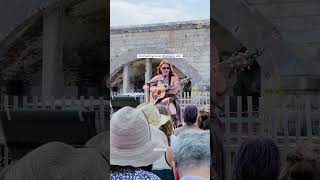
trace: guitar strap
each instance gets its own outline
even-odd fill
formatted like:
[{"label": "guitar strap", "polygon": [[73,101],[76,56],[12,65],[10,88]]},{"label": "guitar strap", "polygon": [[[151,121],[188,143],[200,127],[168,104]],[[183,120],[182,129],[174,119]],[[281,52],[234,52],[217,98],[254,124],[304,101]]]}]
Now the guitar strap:
[{"label": "guitar strap", "polygon": [[[169,76],[169,81],[168,85],[170,86],[171,84],[171,80],[172,76],[170,74]],[[159,80],[162,84],[164,80],[164,78],[163,74],[161,78],[161,79]]]},{"label": "guitar strap", "polygon": [[162,76],[160,80],[159,80],[162,84],[164,80],[164,77],[165,76],[161,75]]}]

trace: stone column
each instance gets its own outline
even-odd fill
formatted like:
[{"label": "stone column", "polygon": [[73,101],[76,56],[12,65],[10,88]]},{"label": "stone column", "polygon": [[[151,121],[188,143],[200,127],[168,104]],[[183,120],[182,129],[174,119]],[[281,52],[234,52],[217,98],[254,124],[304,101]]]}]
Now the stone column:
[{"label": "stone column", "polygon": [[[151,80],[152,76],[152,64],[150,59],[148,57],[145,61],[145,83],[146,83]],[[148,103],[149,98],[149,94],[147,90],[145,90],[145,97]]]},{"label": "stone column", "polygon": [[150,59],[148,57],[145,62],[145,71],[146,69],[145,76],[145,82],[149,82],[147,81],[151,80],[152,76],[152,64]]},{"label": "stone column", "polygon": [[123,93],[125,93],[129,91],[130,89],[130,64],[128,63],[124,65],[123,74]]},{"label": "stone column", "polygon": [[59,6],[52,9],[47,10],[44,14],[43,19],[43,51],[42,74],[42,97],[47,98],[51,96],[59,97],[62,96],[64,88],[63,62],[63,36],[62,38],[63,30],[62,28],[64,11],[63,7]]}]

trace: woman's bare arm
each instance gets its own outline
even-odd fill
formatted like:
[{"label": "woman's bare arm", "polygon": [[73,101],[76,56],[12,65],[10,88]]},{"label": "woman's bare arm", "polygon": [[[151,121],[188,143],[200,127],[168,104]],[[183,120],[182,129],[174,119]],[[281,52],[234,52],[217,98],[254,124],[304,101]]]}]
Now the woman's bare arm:
[{"label": "woman's bare arm", "polygon": [[179,80],[177,76],[173,76],[172,79],[173,88],[168,91],[169,94],[178,94],[180,91],[180,87]]},{"label": "woman's bare arm", "polygon": [[[158,81],[159,77],[159,75],[155,76],[148,82],[154,82]],[[151,83],[150,91],[154,91],[155,88],[154,84],[156,83]],[[149,87],[146,83],[143,87],[144,90],[148,90]]]}]

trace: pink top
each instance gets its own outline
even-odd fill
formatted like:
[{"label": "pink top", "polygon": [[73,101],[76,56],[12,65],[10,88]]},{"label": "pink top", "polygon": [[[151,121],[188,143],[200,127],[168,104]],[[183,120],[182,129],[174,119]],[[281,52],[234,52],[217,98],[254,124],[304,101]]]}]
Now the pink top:
[{"label": "pink top", "polygon": [[[171,94],[177,94],[177,96],[180,90],[180,87],[179,80],[177,76],[171,76],[171,85],[173,85],[173,87],[166,93]],[[163,78],[163,76],[161,75],[157,75],[153,77],[150,81],[151,82],[158,82],[162,80],[164,80],[161,82],[167,85],[169,84],[169,80],[168,76]],[[154,87],[158,84],[156,83],[152,83],[151,86],[150,90],[153,92],[156,89],[152,87]],[[144,84],[143,89],[147,89],[148,87],[149,86],[145,85]]]}]

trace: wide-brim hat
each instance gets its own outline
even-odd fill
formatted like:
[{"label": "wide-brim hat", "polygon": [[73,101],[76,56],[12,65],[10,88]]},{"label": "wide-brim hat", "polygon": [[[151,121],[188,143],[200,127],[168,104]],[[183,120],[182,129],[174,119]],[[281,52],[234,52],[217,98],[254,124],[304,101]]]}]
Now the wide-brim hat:
[{"label": "wide-brim hat", "polygon": [[10,167],[6,172],[4,180],[42,180],[46,179],[55,180],[75,180],[84,179],[91,180],[104,179],[109,176],[108,171],[110,168],[106,161],[105,161],[97,150],[92,148],[75,148],[69,145],[63,143],[57,142],[52,142],[41,146],[27,154]]},{"label": "wide-brim hat", "polygon": [[129,107],[124,107],[116,112],[111,119],[110,124],[110,165],[128,166],[139,167],[147,166],[154,163],[157,160],[163,155],[165,151],[167,146],[159,141],[152,139],[152,134],[156,134],[159,130],[149,125],[147,121],[146,117],[142,111]]},{"label": "wide-brim hat", "polygon": [[110,152],[110,131],[104,131],[89,139],[86,143],[86,147],[89,147],[97,149],[108,161],[109,163],[110,159],[110,156],[109,158]]},{"label": "wide-brim hat", "polygon": [[153,104],[147,103],[143,103],[136,107],[140,110],[143,111],[146,116],[149,123],[157,128],[159,128],[163,125],[167,123],[171,118],[170,116],[160,114],[158,109]]}]

